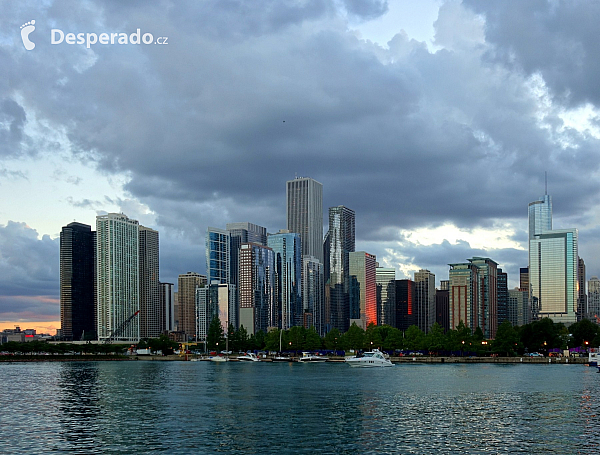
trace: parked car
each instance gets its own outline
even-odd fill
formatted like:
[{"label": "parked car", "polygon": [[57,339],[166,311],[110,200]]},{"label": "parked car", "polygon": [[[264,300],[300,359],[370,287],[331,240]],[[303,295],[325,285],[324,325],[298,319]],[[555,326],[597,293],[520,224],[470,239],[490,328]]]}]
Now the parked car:
[{"label": "parked car", "polygon": [[544,357],[544,355],[538,352],[534,352],[529,354],[530,357]]}]

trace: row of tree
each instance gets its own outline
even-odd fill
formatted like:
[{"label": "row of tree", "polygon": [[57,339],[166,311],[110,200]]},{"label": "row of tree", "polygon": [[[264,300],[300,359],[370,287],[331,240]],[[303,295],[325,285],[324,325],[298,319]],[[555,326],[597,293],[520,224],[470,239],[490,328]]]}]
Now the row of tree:
[{"label": "row of tree", "polygon": [[552,319],[547,318],[519,327],[513,327],[507,320],[499,326],[495,340],[485,340],[481,329],[477,328],[474,333],[462,321],[458,327],[445,333],[442,327],[436,323],[426,335],[416,326],[411,326],[405,332],[390,326],[376,326],[372,324],[365,330],[353,324],[347,332],[343,333],[334,328],[322,339],[313,328],[293,327],[288,330],[273,329],[267,333],[260,331],[254,335],[249,336],[244,326],[237,330],[230,326],[226,337],[219,320],[215,318],[210,325],[207,338],[207,347],[211,350],[225,350],[226,345],[230,351],[262,350],[275,351],[293,351],[325,349],[330,350],[353,350],[377,348],[388,351],[397,350],[424,351],[436,353],[447,352],[459,352],[480,355],[495,353],[505,355],[514,355],[526,352],[547,352],[552,349],[563,349],[582,347],[600,346],[600,334],[598,326],[587,319],[572,325],[567,329],[562,323],[553,323]]}]

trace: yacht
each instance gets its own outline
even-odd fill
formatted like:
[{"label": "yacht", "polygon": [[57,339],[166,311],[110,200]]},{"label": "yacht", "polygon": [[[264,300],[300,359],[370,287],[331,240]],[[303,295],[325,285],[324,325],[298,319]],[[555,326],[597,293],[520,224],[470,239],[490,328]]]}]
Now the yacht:
[{"label": "yacht", "polygon": [[255,353],[245,353],[244,355],[236,357],[238,361],[251,362],[259,362],[260,360]]},{"label": "yacht", "polygon": [[229,361],[228,357],[224,356],[212,356],[208,359],[211,361],[216,362],[225,362]]},{"label": "yacht", "polygon": [[308,352],[303,352],[301,357],[298,360],[298,362],[303,363],[322,363],[327,361],[328,359],[327,357],[318,355],[313,355]]},{"label": "yacht", "polygon": [[383,353],[377,349],[375,349],[372,351],[366,352],[360,356],[355,356],[347,358],[345,361],[349,366],[354,367],[380,367],[395,366],[389,359],[386,359]]}]

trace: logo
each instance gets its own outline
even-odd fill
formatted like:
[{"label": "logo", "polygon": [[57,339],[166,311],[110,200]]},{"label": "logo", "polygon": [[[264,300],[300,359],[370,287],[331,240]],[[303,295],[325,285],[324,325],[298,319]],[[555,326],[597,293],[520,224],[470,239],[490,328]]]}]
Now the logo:
[{"label": "logo", "polygon": [[35,44],[29,39],[29,35],[35,30],[35,20],[31,20],[30,22],[27,22],[21,26],[21,36],[25,49],[29,51],[35,48]]}]

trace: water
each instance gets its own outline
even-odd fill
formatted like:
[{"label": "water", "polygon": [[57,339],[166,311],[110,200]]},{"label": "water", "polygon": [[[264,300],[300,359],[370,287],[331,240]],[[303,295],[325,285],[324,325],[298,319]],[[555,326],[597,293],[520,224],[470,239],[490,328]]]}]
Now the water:
[{"label": "water", "polygon": [[600,453],[598,434],[600,422],[600,377],[595,368],[571,365],[405,364],[383,369],[354,369],[342,364],[288,364],[136,361],[130,362],[0,363],[0,453],[75,453],[86,454],[185,453],[370,454],[389,453],[412,454],[484,454],[491,453],[568,454]]}]

